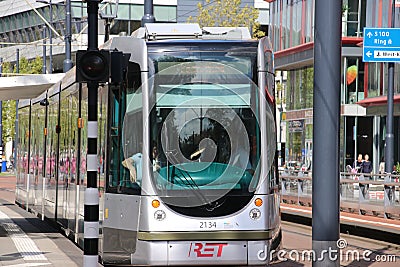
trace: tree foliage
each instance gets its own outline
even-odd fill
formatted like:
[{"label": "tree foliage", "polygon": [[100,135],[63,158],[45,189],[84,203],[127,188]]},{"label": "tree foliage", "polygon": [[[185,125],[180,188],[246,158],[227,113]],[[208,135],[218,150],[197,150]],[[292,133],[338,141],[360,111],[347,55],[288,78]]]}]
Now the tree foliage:
[{"label": "tree foliage", "polygon": [[[2,137],[3,145],[9,140],[14,139],[15,135],[15,129],[16,107],[16,100],[8,100],[3,102],[2,109],[2,124],[3,128]],[[40,74],[42,71],[43,62],[41,58],[37,56],[34,60],[29,60],[22,56],[19,63],[19,74]],[[16,73],[16,65],[9,62],[4,62],[2,66],[2,75],[5,76],[10,73]]]},{"label": "tree foliage", "polygon": [[188,19],[188,22],[195,22],[199,23],[200,27],[242,27],[240,26],[248,27],[251,31],[254,37],[259,38],[266,35],[259,29],[260,25],[257,21],[259,14],[259,10],[251,6],[246,5],[245,7],[241,7],[241,0],[217,0],[213,1],[209,0],[206,0],[204,5],[199,2],[197,5],[198,11],[198,16],[194,17],[190,16]]}]

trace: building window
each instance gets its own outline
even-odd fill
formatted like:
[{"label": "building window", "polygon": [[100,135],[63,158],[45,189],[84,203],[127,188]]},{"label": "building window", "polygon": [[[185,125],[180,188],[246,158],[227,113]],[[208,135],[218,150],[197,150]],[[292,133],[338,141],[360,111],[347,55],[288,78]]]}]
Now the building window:
[{"label": "building window", "polygon": [[360,100],[364,99],[364,64],[360,57],[344,57],[344,78],[345,84],[344,82],[345,94],[345,104],[354,104]]},{"label": "building window", "polygon": [[343,0],[343,11],[342,15],[346,23],[343,26],[345,27],[344,32],[345,36],[351,36],[358,37],[362,36],[362,31],[365,26],[366,10],[366,0]]},{"label": "building window", "polygon": [[287,109],[292,110],[309,108],[313,108],[313,67],[299,69],[288,72],[287,85],[288,83],[287,94],[288,104]]},{"label": "building window", "polygon": [[390,27],[391,23],[391,19],[392,1],[372,0],[365,1],[366,3],[366,11],[367,17],[366,26],[369,27]]}]

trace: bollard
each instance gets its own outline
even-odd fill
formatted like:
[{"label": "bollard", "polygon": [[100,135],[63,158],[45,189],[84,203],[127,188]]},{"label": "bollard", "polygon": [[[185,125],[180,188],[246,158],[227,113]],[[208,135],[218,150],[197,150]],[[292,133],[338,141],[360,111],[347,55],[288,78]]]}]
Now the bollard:
[{"label": "bollard", "polygon": [[283,178],[281,182],[282,186],[281,189],[282,195],[287,195],[287,183],[286,179]]},{"label": "bollard", "polygon": [[[359,186],[359,204],[361,204],[367,202],[368,202],[369,198],[369,184],[361,184],[360,182]],[[365,211],[361,209],[361,205],[359,208],[359,212],[361,215],[365,215],[366,212]],[[359,177],[359,180],[361,181],[365,181],[365,178],[363,174],[362,173]]]},{"label": "bollard", "polygon": [[[288,189],[287,187],[289,183],[288,182],[284,177],[281,182],[282,184],[282,195],[287,195],[288,193]],[[290,174],[285,170],[282,174],[282,176],[287,176]]]},{"label": "bollard", "polygon": [[[303,195],[304,187],[304,180],[300,179],[297,180],[298,184],[297,182],[298,200],[298,205],[301,205],[300,197]],[[304,177],[304,173],[303,172],[299,172],[298,175],[298,177]]]},{"label": "bollard", "polygon": [[394,202],[395,194],[395,188],[394,186],[386,185],[386,183],[390,183],[392,182],[391,175],[390,173],[387,173],[385,177],[384,184],[385,182],[384,189],[384,211],[385,209],[384,217],[387,219],[391,217],[390,214],[390,212],[387,212],[388,208],[392,206],[393,206]]}]

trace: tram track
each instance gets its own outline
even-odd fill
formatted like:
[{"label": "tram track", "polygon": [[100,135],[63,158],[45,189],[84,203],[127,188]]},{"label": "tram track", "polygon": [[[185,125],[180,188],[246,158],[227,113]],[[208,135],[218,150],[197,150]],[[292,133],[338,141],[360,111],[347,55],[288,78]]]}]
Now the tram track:
[{"label": "tram track", "polygon": [[[376,240],[393,243],[393,244],[400,245],[400,223],[395,220],[384,220],[384,219],[371,216],[365,216],[341,212],[340,232],[343,234],[353,235],[355,236],[369,238],[373,236]],[[286,222],[290,222],[311,227],[312,225],[311,209],[308,207],[294,208],[289,205],[281,205],[282,210],[281,215],[282,221]]]}]

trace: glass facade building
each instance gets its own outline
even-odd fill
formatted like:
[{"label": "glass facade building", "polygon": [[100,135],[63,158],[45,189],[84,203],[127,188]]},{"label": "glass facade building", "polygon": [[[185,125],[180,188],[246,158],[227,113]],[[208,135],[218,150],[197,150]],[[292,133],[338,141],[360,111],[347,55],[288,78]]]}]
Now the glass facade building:
[{"label": "glass facade building", "polygon": [[[7,43],[26,43],[35,41],[42,38],[42,30],[45,25],[45,19],[62,37],[65,33],[65,1],[59,0],[35,0],[20,1],[2,0],[0,4],[0,36],[3,47]],[[127,1],[121,0],[118,5],[117,16],[111,23],[111,34],[118,34],[122,31],[129,33],[136,29],[140,26],[140,21],[143,15],[143,1]],[[82,1],[71,0],[71,30],[72,34],[76,34],[84,30],[87,23],[86,3]],[[161,1],[155,1],[154,12],[159,22],[177,22],[177,0],[172,1],[168,0],[163,3],[157,3]],[[116,11],[116,7],[114,3],[104,1],[99,5],[99,9],[106,14],[111,14]]]},{"label": "glass facade building", "polygon": [[[14,62],[16,48],[20,50],[21,57],[32,58],[42,55],[42,40],[46,34],[46,50],[48,66],[52,65],[53,71],[58,72],[62,70],[64,55],[64,42],[66,18],[65,0],[0,0],[0,53],[4,61]],[[102,1],[99,5],[99,20],[98,24],[99,38],[99,45],[103,43],[105,32],[105,21],[101,17],[101,13],[108,15],[115,15],[114,19],[110,20],[109,34],[114,35],[125,34],[129,35],[139,27],[144,13],[144,0],[119,0],[117,6],[115,1]],[[166,23],[185,23],[189,17],[198,15],[198,3],[206,4],[206,0],[153,0],[154,14],[157,22]],[[71,19],[72,53],[79,49],[86,49],[87,41],[87,7],[85,1],[71,0]],[[268,32],[269,12],[269,4],[261,0],[241,0],[241,6],[253,6],[259,10],[259,20],[262,30]],[[48,59],[50,54],[53,59]],[[50,33],[52,42],[50,45]]]},{"label": "glass facade building", "polygon": [[[393,19],[397,28],[400,23],[400,8],[396,7],[395,12],[395,18],[392,17],[392,0],[343,0],[341,24],[342,26],[341,117],[340,140],[341,170],[345,170],[345,166],[352,164],[357,154],[368,154],[374,165],[374,171],[378,172],[378,166],[384,153],[385,126],[387,109],[385,96],[387,91],[388,81],[388,63],[367,63],[362,61],[362,53],[363,31],[364,27],[374,27],[379,28],[390,27]],[[271,23],[270,32],[275,52],[275,64],[276,70],[287,71],[286,98],[286,122],[287,128],[285,156],[287,161],[296,160],[311,166],[312,154],[312,135],[313,127],[312,123],[313,107],[313,64],[315,0],[278,0],[270,2],[270,13]],[[400,95],[395,95],[395,125],[394,129],[395,139],[394,157],[395,163],[400,160],[399,124],[400,108]],[[400,80],[399,69],[396,64],[394,86],[395,94],[400,94]]]}]

